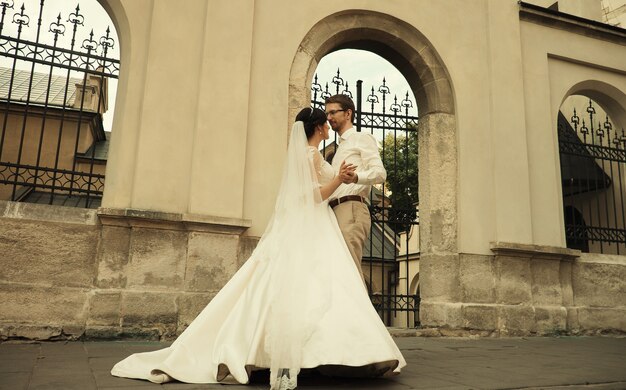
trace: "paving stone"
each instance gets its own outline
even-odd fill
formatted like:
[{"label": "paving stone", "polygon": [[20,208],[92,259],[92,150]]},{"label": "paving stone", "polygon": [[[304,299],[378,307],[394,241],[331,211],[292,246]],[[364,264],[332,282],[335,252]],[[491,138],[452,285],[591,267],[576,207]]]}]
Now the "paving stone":
[{"label": "paving stone", "polygon": [[[117,387],[98,387],[98,390],[137,390],[143,388],[140,386],[123,386],[119,387],[115,386]],[[158,386],[159,385],[151,384],[154,386]]]},{"label": "paving stone", "polygon": [[3,376],[7,373],[32,372],[35,361],[35,357],[25,359],[4,359],[0,360],[0,376]]},{"label": "paving stone", "polygon": [[85,342],[84,346],[87,352],[87,356],[91,358],[96,357],[104,357],[119,356],[123,356],[125,353],[120,346],[115,343],[107,342],[96,342],[98,343],[90,342]]},{"label": "paving stone", "polygon": [[31,371],[26,372],[4,372],[0,373],[0,390],[23,390],[27,389]]},{"label": "paving stone", "polygon": [[106,370],[94,370],[93,374],[95,379],[96,384],[98,389],[112,387],[127,387],[129,386],[138,388],[141,387],[153,387],[156,385],[148,381],[133,379],[115,377],[110,374],[110,370],[112,366],[111,366]]},{"label": "paving stone", "polygon": [[93,371],[106,370],[110,370],[113,366],[115,364],[121,360],[122,358],[116,356],[114,357],[97,357],[88,359],[88,363],[92,370]]},{"label": "paving stone", "polygon": [[74,359],[70,356],[60,356],[56,357],[48,357],[37,359],[34,369],[35,372],[40,371],[56,371],[60,370],[62,371],[82,373],[84,372],[88,373],[90,369],[86,358]]},{"label": "paving stone", "polygon": [[[626,338],[615,337],[519,338],[431,338],[408,337],[395,339],[403,352],[408,364],[401,374],[392,378],[365,379],[326,377],[311,371],[302,373],[299,386],[304,390],[361,389],[394,390],[427,389],[457,389],[480,388],[491,389],[514,388],[557,388],[624,389],[626,381]],[[145,381],[112,377],[109,370],[115,363],[131,353],[155,350],[169,346],[171,343],[133,341],[129,342],[114,342],[99,342],[44,343],[40,345],[0,344],[0,389],[56,389],[71,390],[138,389],[158,386]],[[249,385],[228,385],[228,390],[244,390],[267,389],[267,372],[257,372]],[[158,388],[183,390],[194,389],[225,389],[221,384],[190,384],[171,382]]]},{"label": "paving stone", "polygon": [[96,384],[92,375],[88,371],[78,373],[71,371],[58,370],[54,371],[38,372],[35,370],[31,379],[28,390],[97,390]]}]

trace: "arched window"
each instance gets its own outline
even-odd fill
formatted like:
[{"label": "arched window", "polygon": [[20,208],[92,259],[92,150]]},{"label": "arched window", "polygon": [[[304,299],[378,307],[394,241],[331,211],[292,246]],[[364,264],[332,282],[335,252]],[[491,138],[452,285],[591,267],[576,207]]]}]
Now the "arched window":
[{"label": "arched window", "polygon": [[107,14],[95,0],[85,1],[78,5],[62,1],[27,0],[18,8],[12,0],[0,1],[0,96],[3,106],[0,110],[0,200],[5,200],[93,208],[98,207],[103,195],[112,109],[119,69],[117,37]]},{"label": "arched window", "polygon": [[599,103],[588,97],[579,95],[572,95],[565,100],[558,115],[558,138],[559,144],[566,243],[568,247],[586,252],[614,254],[626,254],[626,211],[624,202],[626,197],[626,135],[623,128],[617,125]]}]

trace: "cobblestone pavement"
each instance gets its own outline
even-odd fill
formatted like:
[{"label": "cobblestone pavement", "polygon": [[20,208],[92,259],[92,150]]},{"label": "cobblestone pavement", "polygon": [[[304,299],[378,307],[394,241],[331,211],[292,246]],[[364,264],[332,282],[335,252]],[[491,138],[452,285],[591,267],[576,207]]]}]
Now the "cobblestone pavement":
[{"label": "cobblestone pavement", "polygon": [[[299,390],[326,389],[408,390],[415,389],[626,389],[626,337],[548,337],[514,338],[451,338],[401,337],[395,339],[409,363],[399,376],[383,379],[329,378],[313,372],[306,373],[299,378]],[[131,353],[163,348],[168,343],[107,341],[103,342],[56,342],[32,344],[16,343],[0,343],[0,389],[15,390],[27,389],[82,390],[169,389],[173,390],[202,389],[268,389],[266,373],[256,373],[249,385],[194,384],[172,383],[157,385],[145,381],[116,378],[109,374],[112,365]]]}]

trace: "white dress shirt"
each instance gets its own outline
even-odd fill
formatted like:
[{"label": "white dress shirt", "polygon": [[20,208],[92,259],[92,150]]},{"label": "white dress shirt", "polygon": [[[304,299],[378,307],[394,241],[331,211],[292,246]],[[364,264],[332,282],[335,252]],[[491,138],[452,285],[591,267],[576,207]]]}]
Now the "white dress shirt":
[{"label": "white dress shirt", "polygon": [[386,172],[379,154],[378,144],[376,140],[371,134],[358,132],[352,127],[344,132],[340,137],[338,146],[332,162],[332,167],[338,174],[342,161],[355,165],[358,178],[357,183],[341,184],[328,199],[331,200],[343,197],[349,195],[360,195],[368,200],[372,184],[382,184],[386,179]]}]

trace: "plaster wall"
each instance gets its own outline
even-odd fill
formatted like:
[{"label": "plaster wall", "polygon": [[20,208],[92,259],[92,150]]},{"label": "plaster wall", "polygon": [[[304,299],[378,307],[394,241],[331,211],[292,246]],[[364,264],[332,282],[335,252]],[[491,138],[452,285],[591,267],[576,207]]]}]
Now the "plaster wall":
[{"label": "plaster wall", "polygon": [[[122,73],[133,78],[120,82],[109,166],[103,206],[108,207],[146,209],[251,219],[254,224],[246,234],[260,236],[268,219],[276,193],[291,119],[287,107],[294,98],[304,105],[302,97],[289,95],[289,77],[293,59],[303,38],[316,23],[337,12],[365,9],[398,18],[417,28],[424,35],[445,66],[453,90],[458,148],[458,197],[459,249],[466,252],[489,254],[488,241],[501,240],[532,243],[525,128],[520,29],[517,3],[513,1],[435,2],[390,1],[386,2],[355,0],[319,7],[312,3],[248,1],[243,3],[190,1],[182,5],[163,2],[133,2],[109,1],[109,7],[124,10],[127,35],[122,34]],[[418,77],[403,69],[414,89],[420,89]],[[314,53],[316,62],[326,53]],[[441,28],[442,19],[449,28]],[[508,169],[499,169],[505,162]]]},{"label": "plaster wall", "polygon": [[[525,116],[527,122],[526,137],[528,142],[533,236],[533,243],[544,245],[565,246],[557,130],[557,115],[562,103],[568,96],[579,92],[590,93],[601,100],[618,127],[624,125],[623,107],[626,107],[626,97],[622,91],[626,91],[626,52],[623,45],[579,35],[573,39],[572,34],[562,30],[554,29],[534,23],[522,22],[523,38],[525,100],[527,107]],[[603,93],[593,93],[594,87]]]},{"label": "plaster wall", "polygon": [[[107,186],[103,203],[104,207],[149,209],[251,219],[254,224],[247,234],[260,236],[271,211],[279,179],[291,119],[287,110],[289,100],[289,76],[294,56],[303,38],[313,25],[333,13],[353,9],[366,9],[400,18],[415,26],[428,38],[449,68],[459,103],[459,119],[466,129],[490,129],[488,116],[475,114],[488,105],[487,80],[486,3],[476,1],[473,7],[458,7],[462,2],[421,2],[395,1],[382,3],[373,1],[350,1],[321,8],[309,3],[246,1],[239,5],[223,1],[174,3],[121,1],[108,1],[105,8],[122,10],[126,20],[118,20],[122,51],[122,69],[107,176]],[[479,149],[480,160],[468,158],[469,169],[489,167],[491,153],[484,153],[486,135],[471,130],[460,137]],[[482,177],[471,187],[489,189],[477,194],[461,185],[462,191],[469,192],[471,199],[487,206],[493,196],[491,178]],[[494,239],[494,227],[487,222],[473,235]],[[438,20],[439,15],[446,15],[446,21],[456,29],[442,29]],[[515,2],[510,2],[504,7],[511,17],[516,16]],[[489,212],[480,217],[493,222],[494,216]],[[470,239],[466,242],[479,242],[484,240]],[[224,20],[238,20],[229,24]]]},{"label": "plaster wall", "polygon": [[[290,122],[287,105],[294,96],[289,96],[289,74],[296,51],[308,29],[328,15],[351,9],[366,9],[387,14],[419,27],[446,66],[453,89],[457,124],[459,251],[489,255],[489,242],[494,240],[563,246],[562,219],[555,204],[559,201],[555,155],[554,113],[572,85],[585,79],[582,73],[607,74],[606,81],[620,89],[623,85],[624,50],[615,50],[616,44],[582,36],[572,39],[570,33],[525,22],[519,23],[519,10],[516,1],[476,1],[467,7],[458,2],[380,2],[356,0],[321,8],[311,4],[248,2],[239,7],[231,2],[185,2],[184,6],[147,1],[114,2],[125,11],[131,32],[122,43],[123,74],[135,76],[126,83],[121,82],[108,169],[104,206],[193,213],[253,220],[253,225],[247,234],[260,236],[269,217],[277,189]],[[441,15],[443,19],[450,28],[441,28]]]}]

